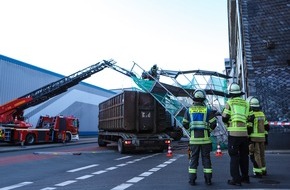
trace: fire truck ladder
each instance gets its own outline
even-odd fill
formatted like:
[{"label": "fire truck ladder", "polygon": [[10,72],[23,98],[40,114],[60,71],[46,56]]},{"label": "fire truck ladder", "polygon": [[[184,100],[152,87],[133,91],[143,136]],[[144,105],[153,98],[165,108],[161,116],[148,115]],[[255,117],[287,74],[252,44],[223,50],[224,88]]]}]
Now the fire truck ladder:
[{"label": "fire truck ladder", "polygon": [[43,102],[66,91],[71,87],[76,85],[83,80],[100,71],[115,64],[116,63],[113,59],[108,61],[104,60],[102,61],[90,66],[75,73],[61,79],[57,81],[51,83],[31,92],[19,98],[19,99],[24,98],[32,98],[32,101],[28,102],[25,104],[21,105],[21,110],[34,106]]}]

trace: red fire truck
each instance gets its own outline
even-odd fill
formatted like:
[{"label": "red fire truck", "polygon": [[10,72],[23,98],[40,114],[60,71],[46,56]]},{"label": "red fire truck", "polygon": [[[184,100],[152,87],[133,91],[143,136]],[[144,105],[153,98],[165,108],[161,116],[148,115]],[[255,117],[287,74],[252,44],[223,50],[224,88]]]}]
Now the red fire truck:
[{"label": "red fire truck", "polygon": [[56,116],[52,117],[48,116],[40,116],[39,120],[36,126],[34,127],[29,123],[25,121],[24,114],[24,110],[28,108],[39,104],[66,91],[69,88],[76,85],[83,80],[100,71],[108,67],[112,67],[118,71],[118,67],[114,67],[115,62],[112,60],[108,61],[104,60],[68,76],[44,86],[36,90],[0,106],[0,141],[17,144],[19,143],[24,144],[29,144],[49,142],[68,142],[75,139],[78,139],[79,129],[79,120],[72,116]]},{"label": "red fire truck", "polygon": [[69,142],[72,140],[79,140],[79,120],[72,116],[63,116],[40,116],[36,127],[35,128],[31,126],[27,123],[16,118],[13,123],[9,124],[3,124],[0,128],[0,141],[5,142],[12,143],[16,143],[14,144],[20,143],[30,145],[38,143],[59,142]]}]

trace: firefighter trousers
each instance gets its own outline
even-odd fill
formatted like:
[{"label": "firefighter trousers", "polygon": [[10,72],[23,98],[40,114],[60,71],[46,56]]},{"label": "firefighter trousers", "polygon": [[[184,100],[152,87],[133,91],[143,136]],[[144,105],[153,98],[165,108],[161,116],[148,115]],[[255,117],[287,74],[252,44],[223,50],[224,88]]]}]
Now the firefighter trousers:
[{"label": "firefighter trousers", "polygon": [[230,158],[230,173],[233,181],[239,183],[243,180],[248,180],[249,178],[248,171],[249,173],[249,144],[248,137],[244,137],[228,136],[228,151]]},{"label": "firefighter trousers", "polygon": [[254,174],[261,175],[262,175],[263,172],[263,168],[266,168],[265,155],[265,142],[250,142],[249,147],[250,157],[251,161],[253,164],[253,170]]},{"label": "firefighter trousers", "polygon": [[201,154],[201,157],[203,168],[205,180],[211,180],[212,176],[212,166],[211,162],[210,153],[212,150],[212,143],[208,143],[210,144],[190,144],[189,147],[190,151],[189,162],[189,180],[191,181],[195,181],[197,177],[197,170],[199,163],[199,157]]}]

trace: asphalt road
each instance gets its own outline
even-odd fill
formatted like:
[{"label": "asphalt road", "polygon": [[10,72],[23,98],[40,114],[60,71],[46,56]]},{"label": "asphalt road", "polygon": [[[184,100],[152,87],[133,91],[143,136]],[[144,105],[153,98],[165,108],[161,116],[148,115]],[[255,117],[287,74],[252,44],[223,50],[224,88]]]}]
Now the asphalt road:
[{"label": "asphalt road", "polygon": [[286,151],[268,151],[266,155],[268,171],[269,175],[261,179],[251,178],[251,184],[243,184],[243,187],[230,186],[225,182],[230,178],[229,171],[229,157],[225,150],[221,157],[216,157],[214,152],[212,152],[213,173],[213,186],[205,186],[203,177],[201,164],[198,171],[197,185],[193,187],[187,183],[187,173],[188,161],[184,144],[173,143],[173,155],[169,158],[165,152],[157,154],[151,153],[143,153],[119,154],[114,146],[103,148],[97,147],[97,138],[84,138],[79,141],[65,144],[49,144],[29,146],[13,146],[5,144],[0,144],[0,173],[1,177],[0,184],[0,190],[10,190],[14,189],[29,190],[39,189],[44,190],[63,189],[109,189],[113,190],[132,189],[144,190],[153,189],[163,190],[207,189],[290,189],[290,185],[288,172],[290,171],[290,154]]}]

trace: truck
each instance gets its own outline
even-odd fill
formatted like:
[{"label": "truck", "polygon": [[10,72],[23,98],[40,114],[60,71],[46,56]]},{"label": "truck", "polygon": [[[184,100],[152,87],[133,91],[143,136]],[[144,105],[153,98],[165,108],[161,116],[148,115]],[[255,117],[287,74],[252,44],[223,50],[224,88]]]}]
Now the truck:
[{"label": "truck", "polygon": [[148,93],[134,90],[130,91],[124,90],[124,91],[99,104],[99,112],[98,116],[99,121],[98,126],[99,131],[98,138],[98,143],[100,147],[108,146],[106,145],[112,143],[117,144],[118,152],[122,154],[127,152],[140,150],[145,151],[145,150],[157,152],[162,152],[167,149],[171,142],[171,138],[165,132],[168,125],[165,108]]},{"label": "truck", "polygon": [[37,124],[35,128],[33,126],[29,127],[19,124],[24,122],[20,121],[16,118],[13,124],[3,124],[0,128],[0,141],[5,142],[16,144],[19,143],[29,145],[43,143],[63,142],[63,143],[72,141],[73,140],[79,140],[79,122],[77,118],[73,116],[61,116],[63,115],[55,116],[50,116],[46,115],[44,116],[40,116]]},{"label": "truck", "polygon": [[0,142],[4,142],[23,145],[25,144],[30,145],[36,143],[65,142],[78,139],[79,129],[79,120],[72,116],[40,116],[37,124],[34,128],[24,117],[24,110],[33,106],[43,103],[49,99],[67,91],[71,87],[76,85],[83,80],[100,71],[108,67],[121,71],[115,64],[114,60],[104,60],[77,72],[51,83],[13,100],[6,103],[0,106]]}]

